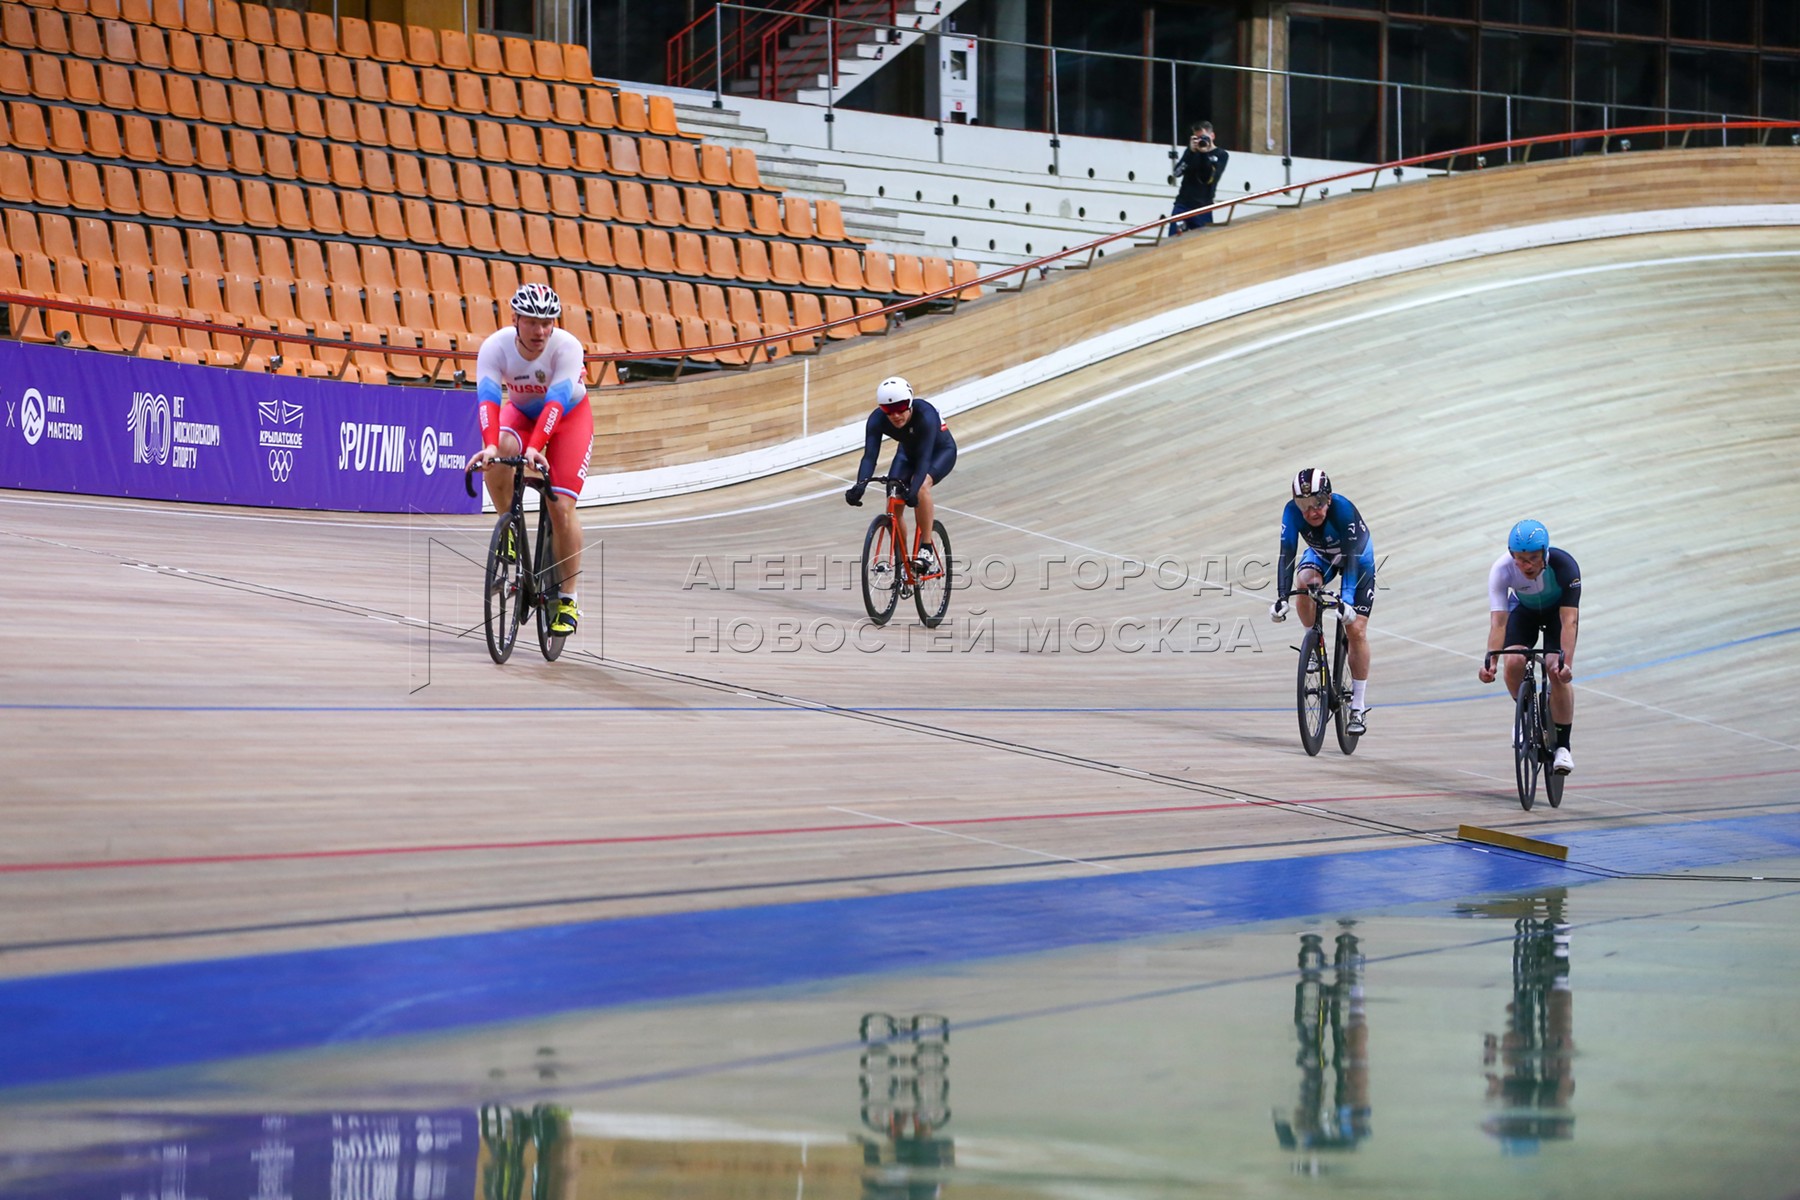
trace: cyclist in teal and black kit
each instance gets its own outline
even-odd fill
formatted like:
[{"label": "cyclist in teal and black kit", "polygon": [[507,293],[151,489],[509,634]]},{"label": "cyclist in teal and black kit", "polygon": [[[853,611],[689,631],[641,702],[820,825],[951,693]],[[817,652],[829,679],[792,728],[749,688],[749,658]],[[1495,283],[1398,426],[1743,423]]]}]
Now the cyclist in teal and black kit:
[{"label": "cyclist in teal and black kit", "polygon": [[[1551,708],[1558,741],[1551,770],[1566,776],[1573,768],[1570,740],[1573,715],[1572,663],[1577,639],[1581,581],[1578,565],[1566,551],[1551,547],[1547,528],[1539,521],[1529,519],[1518,522],[1510,532],[1507,550],[1490,569],[1490,632],[1479,678],[1491,683],[1496,675],[1492,653],[1503,648],[1528,649],[1535,646],[1541,631],[1546,653],[1545,670],[1551,681]],[[1503,667],[1507,689],[1516,699],[1523,674],[1523,659],[1515,655],[1505,657]]]},{"label": "cyclist in teal and black kit", "polygon": [[[1285,621],[1291,595],[1301,621],[1309,626],[1314,618],[1312,600],[1293,589],[1325,584],[1341,574],[1341,590],[1353,609],[1344,621],[1352,683],[1351,713],[1345,731],[1356,736],[1366,732],[1367,684],[1370,662],[1367,627],[1375,590],[1375,561],[1370,532],[1355,506],[1342,495],[1334,495],[1329,477],[1318,468],[1300,470],[1292,482],[1292,498],[1283,510],[1277,576],[1277,599],[1269,611],[1272,621]],[[1295,552],[1300,538],[1308,544],[1296,563]]]}]

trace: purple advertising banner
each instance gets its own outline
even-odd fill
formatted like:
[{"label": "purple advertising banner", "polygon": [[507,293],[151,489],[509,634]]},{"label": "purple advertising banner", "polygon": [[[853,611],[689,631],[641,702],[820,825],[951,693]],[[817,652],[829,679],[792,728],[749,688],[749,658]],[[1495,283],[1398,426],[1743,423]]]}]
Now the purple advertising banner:
[{"label": "purple advertising banner", "polygon": [[364,385],[153,361],[65,348],[0,341],[0,487],[252,506],[344,511],[476,513],[480,503],[465,494],[462,467],[481,445],[473,395],[467,391]]},{"label": "purple advertising banner", "polygon": [[[478,1193],[479,1127],[475,1111],[333,1112],[247,1116],[157,1113],[132,1118],[125,1114],[84,1114],[78,1125],[86,1136],[70,1152],[39,1151],[17,1155],[0,1192],[8,1200],[147,1200],[281,1197],[290,1200],[472,1200]],[[117,1142],[103,1136],[112,1119],[127,1132]]]}]

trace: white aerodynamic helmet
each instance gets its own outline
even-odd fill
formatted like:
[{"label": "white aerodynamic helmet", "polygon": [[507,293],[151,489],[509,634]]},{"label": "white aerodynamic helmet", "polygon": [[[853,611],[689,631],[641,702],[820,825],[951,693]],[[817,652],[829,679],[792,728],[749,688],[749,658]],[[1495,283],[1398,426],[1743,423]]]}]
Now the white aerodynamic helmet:
[{"label": "white aerodynamic helmet", "polygon": [[515,313],[530,318],[555,319],[561,316],[561,302],[555,291],[547,285],[539,282],[528,282],[521,285],[512,297],[512,307]]},{"label": "white aerodynamic helmet", "polygon": [[879,407],[890,413],[898,413],[908,411],[916,396],[908,381],[902,377],[894,376],[883,380],[878,386],[876,400]]}]

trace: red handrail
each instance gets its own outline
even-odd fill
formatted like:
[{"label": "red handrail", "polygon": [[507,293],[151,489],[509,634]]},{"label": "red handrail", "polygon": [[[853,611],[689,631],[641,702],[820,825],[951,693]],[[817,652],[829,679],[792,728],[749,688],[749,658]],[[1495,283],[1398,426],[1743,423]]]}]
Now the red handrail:
[{"label": "red handrail", "polygon": [[[776,344],[821,335],[832,329],[882,316],[892,316],[923,303],[946,299],[958,304],[960,292],[1019,275],[1021,291],[1031,275],[1057,261],[1085,255],[1090,263],[1100,247],[1155,230],[1159,239],[1168,224],[1205,212],[1226,211],[1228,222],[1237,205],[1292,196],[1297,204],[1304,203],[1306,191],[1369,175],[1371,191],[1382,173],[1433,163],[1446,163],[1445,174],[1450,174],[1457,158],[1477,158],[1495,151],[1523,148],[1527,156],[1534,146],[1598,139],[1605,145],[1616,139],[1646,134],[1673,133],[1687,134],[1738,131],[1800,130],[1800,120],[1759,120],[1637,126],[1520,138],[1419,155],[1252,193],[1121,230],[1072,247],[917,296],[911,296],[869,311],[778,334],[679,351],[623,351],[585,355],[587,364],[651,359],[679,359],[683,367],[692,358],[740,349],[762,350],[767,360]],[[473,360],[477,352],[361,343],[206,322],[21,293],[0,291],[0,304],[105,317],[128,323],[157,324],[236,337],[247,342],[261,341],[415,357],[440,363]]]}]

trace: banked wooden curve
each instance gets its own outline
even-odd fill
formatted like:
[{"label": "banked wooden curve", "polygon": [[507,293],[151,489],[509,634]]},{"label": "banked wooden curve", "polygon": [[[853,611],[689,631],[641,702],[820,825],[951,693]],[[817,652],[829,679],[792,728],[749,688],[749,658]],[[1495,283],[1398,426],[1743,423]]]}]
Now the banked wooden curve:
[{"label": "banked wooden curve", "polygon": [[869,409],[875,382],[889,374],[904,374],[926,395],[1025,363],[1065,346],[1190,303],[1308,271],[1478,233],[1576,218],[1703,206],[1782,203],[1800,195],[1800,149],[1756,147],[1647,152],[1585,157],[1439,177],[1319,202],[1101,260],[1090,271],[1063,271],[1018,293],[991,294],[963,308],[953,320],[925,320],[887,338],[859,339],[809,359],[792,358],[753,370],[595,392],[594,474],[684,465],[781,444],[814,433],[860,420]]}]

